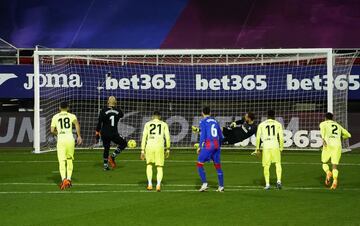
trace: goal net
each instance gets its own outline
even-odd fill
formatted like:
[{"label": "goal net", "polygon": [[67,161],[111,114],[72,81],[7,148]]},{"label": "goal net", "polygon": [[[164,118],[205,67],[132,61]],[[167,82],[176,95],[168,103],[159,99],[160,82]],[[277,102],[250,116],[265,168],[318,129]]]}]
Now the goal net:
[{"label": "goal net", "polygon": [[[188,148],[198,141],[198,135],[191,132],[191,126],[200,123],[202,106],[207,105],[211,107],[212,113],[222,126],[239,118],[249,111],[254,112],[257,124],[266,118],[267,109],[275,109],[277,118],[285,127],[285,147],[289,149],[319,149],[322,143],[318,126],[327,111],[333,112],[337,121],[347,128],[347,101],[348,79],[354,58],[354,54],[336,54],[330,49],[214,50],[46,50],[35,50],[34,57],[34,79],[35,109],[34,144],[35,152],[53,150],[57,142],[49,131],[51,117],[58,112],[60,102],[68,100],[72,114],[76,114],[80,123],[84,142],[79,148],[91,148],[96,147],[94,136],[99,110],[105,106],[108,96],[113,95],[118,99],[119,106],[126,115],[118,124],[119,133],[127,139],[134,139],[140,144],[143,125],[149,120],[153,111],[158,110],[162,113],[162,117],[169,125],[173,147],[183,147]],[[238,148],[253,149],[255,139],[253,137],[235,145]]]}]

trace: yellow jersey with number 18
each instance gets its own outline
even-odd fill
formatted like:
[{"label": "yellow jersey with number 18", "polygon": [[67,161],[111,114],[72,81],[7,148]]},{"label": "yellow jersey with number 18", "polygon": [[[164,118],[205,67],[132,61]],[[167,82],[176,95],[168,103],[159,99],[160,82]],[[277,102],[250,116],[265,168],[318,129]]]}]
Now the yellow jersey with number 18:
[{"label": "yellow jersey with number 18", "polygon": [[51,121],[51,127],[55,127],[57,132],[57,135],[58,143],[62,141],[66,141],[70,139],[74,140],[73,135],[73,124],[77,119],[75,115],[70,113],[66,111],[62,111],[55,115],[54,115]]}]

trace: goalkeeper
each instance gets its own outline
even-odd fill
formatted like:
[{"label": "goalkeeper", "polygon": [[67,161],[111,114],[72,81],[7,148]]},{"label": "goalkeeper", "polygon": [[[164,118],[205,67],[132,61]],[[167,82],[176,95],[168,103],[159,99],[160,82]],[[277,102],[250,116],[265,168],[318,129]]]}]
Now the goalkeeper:
[{"label": "goalkeeper", "polygon": [[[224,127],[222,129],[223,134],[224,138],[222,141],[222,144],[229,144],[229,145],[237,143],[242,141],[250,137],[256,133],[257,129],[257,125],[254,123],[255,117],[254,113],[250,112],[248,112],[242,117],[238,120],[231,123],[230,126]],[[192,131],[195,133],[201,132],[199,128],[195,126],[192,126]]]},{"label": "goalkeeper", "polygon": [[[97,125],[95,134],[96,138],[96,142],[98,142],[101,136],[103,143],[104,150],[103,154],[103,158],[104,170],[109,170],[109,163],[113,170],[116,166],[115,158],[126,148],[127,144],[125,139],[119,135],[117,127],[119,121],[124,115],[122,111],[116,107],[118,102],[114,96],[110,96],[108,99],[108,103],[107,107],[103,108],[100,112]],[[118,146],[114,152],[109,157],[109,153],[111,142],[115,142]]]}]

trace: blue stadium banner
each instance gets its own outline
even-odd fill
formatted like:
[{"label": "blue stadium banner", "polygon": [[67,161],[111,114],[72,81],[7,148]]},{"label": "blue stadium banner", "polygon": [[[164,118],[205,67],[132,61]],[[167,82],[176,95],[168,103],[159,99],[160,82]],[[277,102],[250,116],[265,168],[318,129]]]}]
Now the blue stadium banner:
[{"label": "blue stadium banner", "polygon": [[[94,66],[75,65],[67,67],[65,74],[41,74],[40,79],[40,86],[46,89],[76,89],[80,97],[87,98],[97,98],[97,87],[102,83],[108,94],[115,93],[125,98],[136,98],[143,99],[147,97],[150,92],[153,97],[161,99],[182,98],[210,98],[214,96],[218,99],[235,97],[239,95],[244,98],[250,98],[254,99],[275,97],[287,99],[302,97],[312,97],[306,93],[316,91],[318,95],[326,95],[326,69],[322,66],[281,66],[281,70],[273,66],[264,66],[255,68],[251,66],[207,66],[206,68],[197,66],[188,67],[164,66],[159,67],[151,66],[126,66],[113,68],[109,67],[101,68]],[[2,65],[0,69],[0,98],[33,98],[33,90],[34,78],[32,65]],[[344,75],[337,76],[334,83],[336,89],[349,89],[349,100],[360,100],[360,66],[354,66],[348,79]],[[105,76],[110,70],[112,76]],[[308,73],[313,71],[314,74]]]}]

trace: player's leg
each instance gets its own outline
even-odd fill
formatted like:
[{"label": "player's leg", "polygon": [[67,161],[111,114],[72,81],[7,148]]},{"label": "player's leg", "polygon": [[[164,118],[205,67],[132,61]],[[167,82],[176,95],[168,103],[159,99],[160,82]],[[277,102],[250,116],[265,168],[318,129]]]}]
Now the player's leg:
[{"label": "player's leg", "polygon": [[265,181],[265,185],[264,189],[266,190],[270,189],[270,173],[271,157],[271,153],[269,149],[263,149],[262,156],[262,160],[263,170]]},{"label": "player's leg", "polygon": [[114,167],[116,167],[115,158],[126,148],[127,144],[126,140],[123,138],[118,134],[116,134],[112,139],[113,142],[118,145],[114,152],[111,155],[109,161],[113,163]]},{"label": "player's leg", "polygon": [[339,148],[334,148],[332,151],[331,156],[332,170],[333,182],[331,188],[332,189],[336,189],[338,184],[338,176],[339,172],[337,168],[338,165],[341,157],[341,147]]},{"label": "player's leg", "polygon": [[152,150],[147,150],[145,151],[146,157],[146,162],[147,166],[146,168],[146,172],[148,183],[147,190],[152,190],[152,184],[153,168],[153,164],[155,164],[155,152]]},{"label": "player's leg", "polygon": [[218,178],[219,187],[218,187],[217,191],[219,192],[223,192],[224,190],[224,183],[223,170],[222,170],[220,158],[221,154],[221,150],[219,149],[215,151],[211,157],[214,163],[214,166],[217,172]]},{"label": "player's leg", "polygon": [[241,141],[241,138],[239,136],[239,130],[242,128],[231,128],[223,127],[223,133],[224,139],[222,141],[223,144],[233,144],[237,143]]},{"label": "player's leg", "polygon": [[66,167],[68,188],[72,186],[71,179],[73,171],[73,167],[74,153],[75,143],[72,139],[67,145],[66,150]]},{"label": "player's leg", "polygon": [[228,144],[230,135],[231,135],[232,130],[227,127],[223,127],[222,130],[223,135],[222,144]]},{"label": "player's leg", "polygon": [[198,190],[201,192],[205,191],[208,189],[208,185],[206,177],[206,175],[204,167],[204,163],[208,161],[209,161],[211,152],[205,149],[201,149],[199,154],[198,159],[197,165],[198,171],[202,184],[201,188]]},{"label": "player's leg", "polygon": [[59,141],[58,140],[57,149],[57,154],[59,165],[59,170],[61,178],[61,182],[59,186],[61,190],[65,189],[64,183],[66,180],[66,147],[65,147],[63,142]]},{"label": "player's leg", "polygon": [[104,149],[103,154],[103,164],[104,170],[109,170],[109,165],[108,161],[109,153],[110,148],[111,140],[108,136],[102,136],[103,145]]},{"label": "player's leg", "polygon": [[163,178],[163,174],[164,158],[164,150],[163,148],[159,148],[159,149],[155,151],[155,164],[157,168],[157,180],[156,191],[160,192],[161,190],[161,183]]},{"label": "player's leg", "polygon": [[330,159],[331,155],[330,151],[326,148],[328,147],[323,147],[322,150],[321,158],[322,164],[322,168],[326,175],[325,184],[326,185],[330,185],[330,181],[332,176],[332,172],[331,172],[328,164],[327,163]]},{"label": "player's leg", "polygon": [[273,149],[272,152],[272,159],[271,161],[275,163],[276,171],[277,180],[277,184],[276,185],[278,189],[280,189],[282,188],[282,184],[281,180],[282,176],[281,156],[281,153],[279,149]]}]

